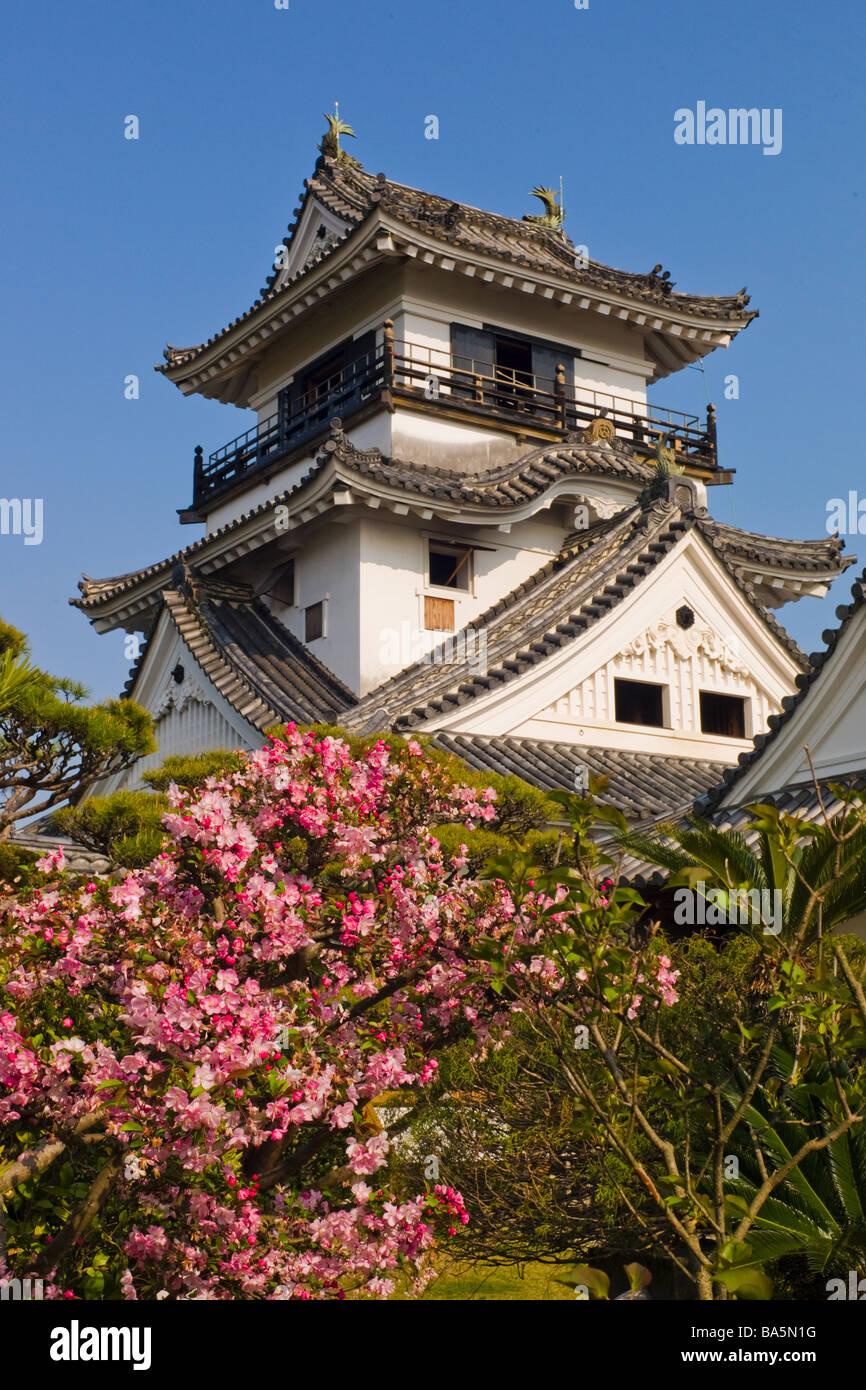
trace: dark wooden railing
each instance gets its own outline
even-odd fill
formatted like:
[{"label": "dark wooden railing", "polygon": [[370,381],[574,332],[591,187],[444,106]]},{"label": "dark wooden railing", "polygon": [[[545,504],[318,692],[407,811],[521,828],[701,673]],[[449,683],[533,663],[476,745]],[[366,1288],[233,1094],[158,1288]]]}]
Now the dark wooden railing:
[{"label": "dark wooden railing", "polygon": [[564,366],[559,366],[553,380],[411,344],[394,342],[393,325],[387,320],[381,344],[293,400],[290,392],[281,393],[279,411],[212,453],[205,463],[201,446],[195,449],[193,509],[234,486],[238,481],[325,432],[332,416],[346,419],[377,400],[393,405],[401,399],[428,403],[431,409],[473,414],[523,426],[529,436],[535,429],[550,434],[582,428],[600,416],[609,420],[616,434],[647,456],[654,452],[659,440],[675,450],[680,462],[714,470],[718,465],[714,407],[708,407],[706,419],[566,383]]}]

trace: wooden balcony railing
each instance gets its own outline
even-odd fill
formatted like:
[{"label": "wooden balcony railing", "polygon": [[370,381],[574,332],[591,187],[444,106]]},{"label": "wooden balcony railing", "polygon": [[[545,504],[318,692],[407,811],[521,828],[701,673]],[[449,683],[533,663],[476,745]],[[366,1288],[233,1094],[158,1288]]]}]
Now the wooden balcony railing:
[{"label": "wooden balcony railing", "polygon": [[382,343],[298,397],[282,392],[278,412],[210,454],[206,463],[200,446],[195,449],[193,510],[326,431],[331,417],[347,418],[379,402],[390,405],[413,402],[437,412],[476,415],[512,428],[519,424],[528,436],[537,430],[543,437],[582,428],[601,415],[610,421],[617,435],[630,441],[641,454],[652,455],[660,439],[675,450],[682,463],[714,470],[718,467],[715,410],[710,405],[705,418],[566,383],[565,366],[558,366],[552,379],[476,361],[415,344],[395,342],[391,323],[386,321]]}]

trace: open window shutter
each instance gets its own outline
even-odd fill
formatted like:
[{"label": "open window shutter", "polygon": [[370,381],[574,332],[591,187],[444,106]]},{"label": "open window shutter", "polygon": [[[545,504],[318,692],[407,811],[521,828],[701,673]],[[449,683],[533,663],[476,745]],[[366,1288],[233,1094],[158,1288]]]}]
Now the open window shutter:
[{"label": "open window shutter", "polygon": [[492,333],[453,323],[451,327],[451,348],[454,377],[452,394],[473,397],[474,393],[473,377],[478,374],[488,378],[493,377],[495,356],[495,339]]},{"label": "open window shutter", "polygon": [[375,330],[371,329],[352,341],[350,349],[351,360],[363,365],[369,365],[372,361],[375,351],[375,343],[376,337]]},{"label": "open window shutter", "polygon": [[370,330],[354,340],[347,340],[342,346],[344,362],[340,372],[340,380],[328,405],[328,416],[338,416],[355,407],[370,394],[375,352],[375,330]]},{"label": "open window shutter", "polygon": [[537,389],[552,393],[555,380],[557,364],[562,363],[565,368],[566,389],[572,389],[574,380],[574,357],[564,350],[532,345],[532,368]]}]

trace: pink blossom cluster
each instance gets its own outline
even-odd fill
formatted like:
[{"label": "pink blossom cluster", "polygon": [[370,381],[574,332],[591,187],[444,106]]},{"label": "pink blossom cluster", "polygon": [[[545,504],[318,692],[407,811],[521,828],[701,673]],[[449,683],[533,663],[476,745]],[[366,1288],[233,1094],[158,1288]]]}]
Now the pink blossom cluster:
[{"label": "pink blossom cluster", "polygon": [[671,960],[665,955],[659,955],[657,963],[656,978],[662,1002],[669,1007],[677,1003],[679,999],[679,995],[675,988],[676,981],[680,978],[680,971],[671,969]]},{"label": "pink blossom cluster", "polygon": [[[145,869],[127,873],[120,882],[64,880],[57,856],[46,857],[49,884],[4,902],[0,925],[0,1147],[13,1156],[51,1136],[65,1142],[68,1161],[88,1180],[115,1154],[124,1159],[83,1248],[49,1273],[52,1296],[77,1295],[75,1275],[99,1248],[101,1223],[111,1231],[116,1297],[190,1299],[387,1297],[395,1287],[421,1287],[434,1241],[466,1220],[462,1199],[450,1189],[400,1194],[366,1183],[388,1167],[388,1142],[372,1102],[396,1091],[404,1105],[436,1076],[436,1051],[467,1025],[483,1040],[502,1015],[468,949],[477,931],[508,932],[510,900],[460,873],[461,860],[444,857],[429,827],[450,818],[472,825],[494,817],[495,792],[459,786],[415,744],[395,753],[382,741],[355,758],[343,741],[289,729],[243,760],[239,770],[189,796],[173,788],[165,821],[171,846]],[[58,1162],[37,1178],[40,1197],[57,1192]],[[36,1259],[32,1249],[20,1254],[21,1273]],[[86,1149],[73,1138],[82,1125],[90,1132]],[[23,1198],[7,1200],[10,1222]]]},{"label": "pink blossom cluster", "polygon": [[[675,1003],[677,973],[665,955],[652,962],[578,931],[584,910],[610,912],[614,887],[559,882],[548,892],[469,877],[464,850],[446,857],[430,828],[455,819],[471,828],[495,817],[495,792],[459,785],[413,741],[397,752],[381,740],[356,757],[345,742],[291,727],[193,795],[172,789],[165,819],[170,846],[145,869],[97,881],[65,878],[61,851],[41,862],[49,882],[0,903],[0,1153],[37,1159],[46,1140],[60,1152],[23,1194],[6,1197],[7,1218],[17,1233],[6,1254],[17,1275],[45,1271],[47,1297],[83,1297],[80,1276],[100,1253],[113,1296],[131,1299],[340,1299],[422,1289],[437,1240],[455,1235],[469,1219],[461,1195],[442,1183],[429,1191],[392,1190],[388,1142],[377,1107],[412,1106],[438,1074],[438,1052],[469,1031],[480,1047],[502,1038],[510,1009],[555,1005],[565,994],[577,1014],[620,1009],[635,1017],[644,993],[654,1005]],[[30,1197],[68,1213],[69,1168],[84,1187],[110,1169],[97,1221],[56,1262],[27,1235]],[[42,1240],[63,1245],[63,1217],[57,1217]]]},{"label": "pink blossom cluster", "polygon": [[[569,1003],[576,1017],[623,1011],[629,1021],[634,1021],[646,999],[654,1007],[675,1005],[679,998],[675,985],[681,972],[672,969],[669,956],[640,957],[626,947],[615,948],[607,931],[588,944],[575,928],[584,908],[598,898],[605,910],[611,907],[614,881],[605,878],[597,887],[590,883],[557,884],[551,894],[530,881],[518,908],[508,885],[499,879],[493,887],[500,896],[500,912],[490,914],[497,922],[490,933],[499,939],[517,1008],[529,1002],[542,1009],[570,988]],[[582,990],[593,978],[596,990]],[[635,983],[644,990],[636,994]],[[649,965],[649,978],[644,972]]]}]

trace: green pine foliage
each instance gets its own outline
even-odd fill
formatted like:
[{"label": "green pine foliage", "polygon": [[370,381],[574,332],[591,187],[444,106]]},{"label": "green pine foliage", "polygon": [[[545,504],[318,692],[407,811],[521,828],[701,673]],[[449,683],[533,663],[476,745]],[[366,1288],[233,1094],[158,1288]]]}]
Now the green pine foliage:
[{"label": "green pine foliage", "polygon": [[128,868],[144,867],[161,851],[164,839],[161,818],[168,804],[164,796],[142,791],[120,791],[105,797],[92,797],[73,807],[62,807],[52,819],[61,831],[89,848],[105,855],[113,865]]},{"label": "green pine foliage", "polygon": [[0,792],[0,838],[38,811],[46,812],[77,797],[99,779],[120,772],[155,750],[151,718],[143,708],[130,700],[111,700],[95,705],[87,704],[87,689],[78,682],[54,676],[29,665],[26,638],[16,629],[0,620]]},{"label": "green pine foliage", "polygon": [[5,890],[28,885],[35,871],[33,867],[37,858],[37,853],[6,842],[0,842],[0,894]]},{"label": "green pine foliage", "polygon": [[62,807],[54,816],[54,823],[65,833],[86,846],[105,855],[113,866],[128,868],[144,867],[162,850],[165,837],[160,820],[169,805],[165,793],[172,783],[189,791],[202,787],[208,779],[237,769],[240,754],[226,750],[215,750],[194,756],[171,755],[158,769],[144,774],[142,780],[153,790],[119,791],[105,797],[91,797],[74,806]]},{"label": "green pine foliage", "polygon": [[208,780],[237,770],[241,754],[223,749],[204,752],[196,755],[173,755],[165,759],[158,769],[144,774],[142,779],[154,792],[165,792],[172,783],[188,791],[202,787]]}]

